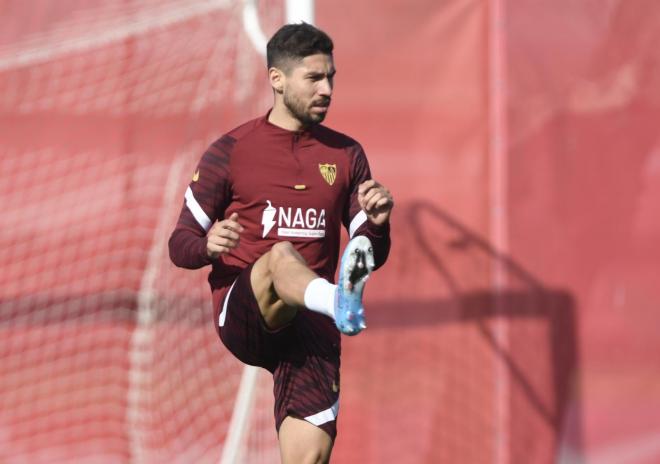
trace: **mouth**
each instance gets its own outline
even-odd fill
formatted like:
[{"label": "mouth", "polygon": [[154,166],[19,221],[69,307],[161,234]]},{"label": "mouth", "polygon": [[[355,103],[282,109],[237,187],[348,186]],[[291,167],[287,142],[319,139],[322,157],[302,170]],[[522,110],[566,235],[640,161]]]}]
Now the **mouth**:
[{"label": "mouth", "polygon": [[312,105],[312,110],[323,113],[327,112],[330,105],[330,102],[323,102],[319,103],[316,103]]},{"label": "mouth", "polygon": [[312,105],[312,107],[317,108],[327,109],[330,105],[330,100],[323,100],[315,102]]}]

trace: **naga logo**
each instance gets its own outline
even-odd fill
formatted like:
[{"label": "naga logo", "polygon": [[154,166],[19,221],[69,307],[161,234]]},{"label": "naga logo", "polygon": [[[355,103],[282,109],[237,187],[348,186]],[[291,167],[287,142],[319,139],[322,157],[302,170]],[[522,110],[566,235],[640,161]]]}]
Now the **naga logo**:
[{"label": "naga logo", "polygon": [[262,238],[265,238],[272,229],[277,225],[277,235],[284,237],[321,238],[325,237],[325,210],[312,208],[302,209],[304,208],[281,207],[277,208],[272,205],[271,201],[267,200],[267,205],[262,214],[262,221],[263,229]]}]

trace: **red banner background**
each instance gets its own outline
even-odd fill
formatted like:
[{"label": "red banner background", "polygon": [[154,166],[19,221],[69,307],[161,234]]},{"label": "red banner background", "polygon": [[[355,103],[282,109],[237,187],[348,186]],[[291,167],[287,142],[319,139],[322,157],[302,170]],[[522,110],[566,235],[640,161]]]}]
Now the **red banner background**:
[{"label": "red banner background", "polygon": [[[649,0],[519,2],[490,0],[334,2],[316,2],[316,23],[334,37],[338,74],[329,125],[358,139],[367,151],[375,177],[391,189],[396,200],[391,261],[369,281],[369,330],[344,342],[339,434],[334,463],[648,463],[660,461],[660,336],[660,240],[660,71],[656,40],[660,38],[660,4]],[[132,373],[175,351],[181,370],[196,352],[208,353],[208,360],[185,372],[182,382],[222,355],[206,313],[172,309],[176,299],[205,308],[207,295],[190,293],[182,278],[202,282],[170,268],[161,239],[173,225],[191,168],[208,142],[246,119],[266,112],[270,101],[262,59],[251,46],[239,22],[201,2],[0,2],[0,133],[2,217],[0,275],[0,461],[83,459],[94,454],[110,462],[138,460],[131,431],[162,427],[156,435],[140,431],[144,447],[166,445],[202,415],[209,400],[164,431],[162,426],[195,397],[214,398],[216,383],[239,368],[232,362],[189,390],[160,388],[159,379],[172,375],[171,366],[149,378],[151,403],[131,403]],[[229,415],[223,411],[200,427],[206,431],[174,449],[172,461],[217,461]],[[175,339],[146,358],[125,355],[140,348],[140,308],[157,307],[160,340],[175,330]],[[264,30],[271,33],[283,18],[275,0],[260,2]],[[160,414],[136,426],[129,411],[136,404]],[[167,411],[159,399],[181,398]],[[235,381],[220,394],[232,398]],[[208,454],[185,454],[197,446]],[[141,460],[159,463],[157,453]],[[195,337],[197,345],[179,344]]]}]

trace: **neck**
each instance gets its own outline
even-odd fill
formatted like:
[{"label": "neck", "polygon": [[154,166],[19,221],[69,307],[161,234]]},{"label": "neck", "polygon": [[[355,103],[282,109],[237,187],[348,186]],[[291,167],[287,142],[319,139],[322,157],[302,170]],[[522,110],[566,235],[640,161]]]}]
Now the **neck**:
[{"label": "neck", "polygon": [[286,106],[276,101],[268,117],[268,121],[272,124],[286,130],[297,132],[307,128],[302,123],[290,113]]}]

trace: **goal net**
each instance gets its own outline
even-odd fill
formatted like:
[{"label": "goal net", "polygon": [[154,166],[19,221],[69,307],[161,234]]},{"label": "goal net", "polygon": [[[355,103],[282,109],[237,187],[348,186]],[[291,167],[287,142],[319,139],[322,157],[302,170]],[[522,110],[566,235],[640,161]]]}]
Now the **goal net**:
[{"label": "goal net", "polygon": [[[259,371],[251,379],[251,393],[240,418],[236,410],[240,382],[247,377],[242,365],[223,349],[213,329],[211,301],[205,271],[191,272],[175,268],[169,261],[166,244],[182,204],[183,192],[203,150],[230,125],[258,115],[270,102],[263,57],[256,46],[291,14],[283,0],[238,1],[222,0],[148,0],[128,2],[33,0],[29,2],[2,2],[4,24],[0,39],[0,199],[3,206],[0,233],[0,462],[80,462],[191,463],[218,462],[228,454],[245,463],[272,462],[277,452],[272,415],[272,380]],[[224,449],[228,437],[232,437],[235,450]]]}]

